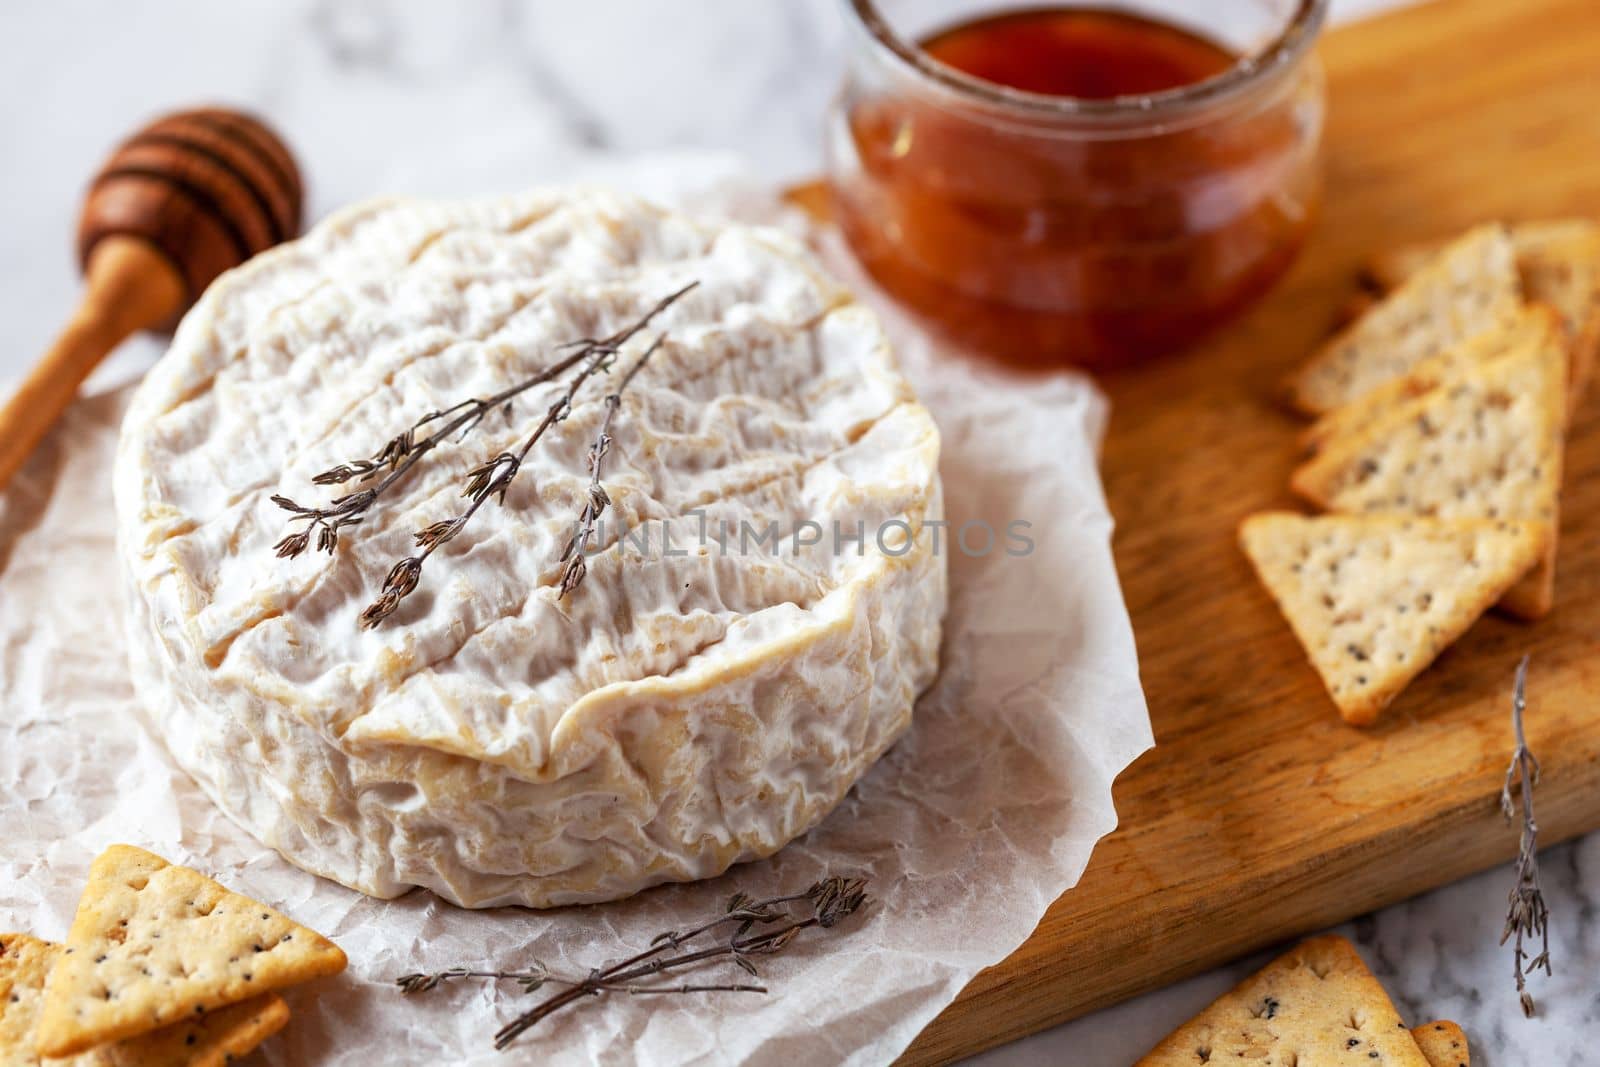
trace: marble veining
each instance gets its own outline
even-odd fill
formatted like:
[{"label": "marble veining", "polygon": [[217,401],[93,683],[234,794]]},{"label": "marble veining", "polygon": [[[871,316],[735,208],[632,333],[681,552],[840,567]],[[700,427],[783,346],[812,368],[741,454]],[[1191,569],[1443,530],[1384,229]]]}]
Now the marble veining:
[{"label": "marble veining", "polygon": [[[1460,1022],[1468,1032],[1474,1067],[1587,1067],[1600,1062],[1600,919],[1600,832],[1540,853],[1541,878],[1551,913],[1551,948],[1555,975],[1530,977],[1529,987],[1540,1007],[1537,1019],[1524,1019],[1514,988],[1510,947],[1498,945],[1513,875],[1507,864],[1334,928],[1353,939],[1394,1000],[1403,1018],[1413,1025],[1443,1018]],[[973,1067],[1041,1067],[1064,1064],[1098,1067],[1131,1063],[1164,1035],[1273,956],[1264,952],[972,1059]]]},{"label": "marble veining", "polygon": [[[773,179],[813,172],[819,161],[820,117],[840,75],[840,0],[464,0],[458,3],[392,0],[171,0],[160,5],[64,0],[0,6],[0,89],[10,103],[0,113],[0,193],[7,239],[0,241],[0,380],[16,378],[44,347],[78,290],[71,238],[83,183],[116,139],[161,109],[208,99],[242,104],[264,113],[285,132],[306,164],[312,219],[346,202],[385,192],[446,195],[503,191],[553,179],[598,155],[687,148],[736,150]],[[1411,1022],[1451,1017],[1468,1027],[1475,1065],[1562,1067],[1600,1063],[1600,834],[1547,850],[1540,859],[1551,914],[1555,977],[1532,979],[1542,1015],[1525,1021],[1514,994],[1509,950],[1497,945],[1512,871],[1498,868],[1347,924],[1341,931],[1354,937]],[[1165,1033],[1267,958],[1264,953],[979,1057],[984,1067],[1056,1064],[1105,1067],[1131,1062]],[[91,384],[104,385],[142,372],[161,350],[155,340],[127,344]],[[1335,16],[1351,17],[1396,0],[1335,0]]]}]

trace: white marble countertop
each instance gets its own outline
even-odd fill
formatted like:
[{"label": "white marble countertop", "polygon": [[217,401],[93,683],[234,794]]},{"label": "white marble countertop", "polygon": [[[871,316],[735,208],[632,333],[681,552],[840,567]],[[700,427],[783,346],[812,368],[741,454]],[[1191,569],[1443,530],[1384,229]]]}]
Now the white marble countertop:
[{"label": "white marble countertop", "polygon": [[[551,179],[592,153],[685,148],[734,149],[775,179],[817,169],[820,117],[839,76],[838,0],[680,0],[466,0],[451,4],[373,0],[196,0],[140,4],[57,0],[0,8],[0,138],[5,158],[0,174],[5,240],[0,242],[0,380],[17,377],[45,346],[78,290],[71,238],[83,184],[114,141],[156,111],[210,99],[256,108],[289,134],[308,171],[312,219],[341,204],[385,192],[460,194],[503,190]],[[1346,926],[1411,1022],[1452,1017],[1467,1026],[1477,1064],[1498,1067],[1600,1063],[1600,833],[1542,855],[1557,976],[1534,981],[1543,1017],[1523,1020],[1511,983],[1509,951],[1496,945],[1512,872],[1494,869]],[[1253,958],[980,1056],[985,1067],[1049,1064],[1109,1067],[1128,1063],[1261,960]],[[160,349],[142,338],[125,346],[97,380],[127,377],[149,365]],[[1335,0],[1336,16],[1350,17],[1397,0]]]}]

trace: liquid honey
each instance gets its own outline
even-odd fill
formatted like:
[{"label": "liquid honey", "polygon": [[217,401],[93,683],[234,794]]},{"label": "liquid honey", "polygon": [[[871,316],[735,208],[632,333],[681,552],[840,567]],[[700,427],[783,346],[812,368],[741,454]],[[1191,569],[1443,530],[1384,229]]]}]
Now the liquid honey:
[{"label": "liquid honey", "polygon": [[1141,95],[1179,88],[1225,72],[1237,59],[1229,50],[1179,27],[1120,12],[1089,9],[1041,8],[998,14],[960,25],[923,41],[920,47],[930,56],[965,73],[1007,87],[1038,94],[1083,99],[1105,99],[1126,95]]},{"label": "liquid honey", "polygon": [[[902,87],[847,99],[845,117],[853,168],[835,167],[835,206],[847,237],[870,272],[895,296],[961,342],[1014,363],[1115,367],[1187,345],[1228,319],[1261,294],[1291,262],[1303,237],[1315,191],[1316,124],[1307,137],[1303,95],[1281,81],[1277,86],[1245,87],[1231,101],[1160,122],[1160,108],[1113,131],[1028,115],[1015,122],[992,106],[962,107],[959,100]],[[993,15],[934,34],[920,45],[931,58],[987,83],[1048,96],[1098,101],[1182,89],[1229,71],[1238,57],[1213,41],[1180,27],[1108,10],[1046,6]],[[1320,122],[1320,95],[1311,108]]]}]

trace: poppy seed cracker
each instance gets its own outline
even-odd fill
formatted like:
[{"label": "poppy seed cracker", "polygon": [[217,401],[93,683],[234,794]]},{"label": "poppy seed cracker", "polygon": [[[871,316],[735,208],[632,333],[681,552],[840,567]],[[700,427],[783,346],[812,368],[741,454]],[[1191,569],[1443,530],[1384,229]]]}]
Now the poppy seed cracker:
[{"label": "poppy seed cracker", "polygon": [[48,972],[64,950],[64,946],[22,934],[0,934],[0,1062],[10,1067],[220,1067],[252,1051],[287,1022],[290,1013],[284,1000],[272,992],[213,1012],[192,1016],[148,1033],[100,1045],[66,1059],[40,1059],[36,1050],[36,1026]]},{"label": "poppy seed cracker", "polygon": [[1303,432],[1301,440],[1307,454],[1317,454],[1337,439],[1354,437],[1385,419],[1394,409],[1451,382],[1479,366],[1505,356],[1525,352],[1529,347],[1563,344],[1560,317],[1553,309],[1543,305],[1529,305],[1495,326],[1420,363],[1411,373],[1380,385],[1352,403],[1325,414]]},{"label": "poppy seed cracker", "polygon": [[1175,1031],[1138,1062],[1134,1067],[1188,1067],[1245,1063],[1258,1067],[1430,1067],[1387,995],[1349,941],[1341,937],[1325,936],[1306,941],[1252,975]]},{"label": "poppy seed cracker", "polygon": [[1541,523],[1336,515],[1313,517],[1281,512],[1253,515],[1240,526],[1240,544],[1295,633],[1344,719],[1353,725],[1369,725],[1400,692],[1538,560],[1548,537]]},{"label": "poppy seed cracker", "polygon": [[1447,518],[1511,519],[1540,522],[1551,536],[1538,570],[1509,592],[1503,606],[1518,617],[1537,618],[1549,610],[1554,596],[1554,566],[1565,431],[1566,364],[1564,351],[1554,342],[1514,353],[1471,370],[1448,385],[1399,406],[1361,432],[1333,442],[1291,474],[1291,486],[1298,494],[1328,510],[1370,514],[1409,514]]},{"label": "poppy seed cracker", "polygon": [[1458,1024],[1448,1021],[1438,1021],[1414,1028],[1411,1032],[1414,1039],[1432,1067],[1470,1067],[1470,1055],[1466,1035]]},{"label": "poppy seed cracker", "polygon": [[1320,415],[1353,401],[1383,383],[1406,374],[1423,361],[1487,329],[1514,313],[1523,299],[1512,245],[1503,226],[1490,225],[1472,229],[1396,290],[1324,344],[1289,382],[1289,400],[1296,409],[1308,415]]},{"label": "poppy seed cracker", "polygon": [[345,968],[345,954],[327,939],[254,900],[228,890],[195,871],[170,864],[156,855],[128,845],[114,845],[95,860],[64,948],[49,972],[36,1043],[41,1055],[60,1056],[149,1031]]},{"label": "poppy seed cracker", "polygon": [[[1525,299],[1550,305],[1560,313],[1569,346],[1570,407],[1576,408],[1588,388],[1600,349],[1600,224],[1588,219],[1557,219],[1512,224],[1509,230]],[[1426,266],[1444,247],[1438,242],[1407,245],[1374,256],[1365,273],[1370,282],[1384,290],[1395,289]]]}]

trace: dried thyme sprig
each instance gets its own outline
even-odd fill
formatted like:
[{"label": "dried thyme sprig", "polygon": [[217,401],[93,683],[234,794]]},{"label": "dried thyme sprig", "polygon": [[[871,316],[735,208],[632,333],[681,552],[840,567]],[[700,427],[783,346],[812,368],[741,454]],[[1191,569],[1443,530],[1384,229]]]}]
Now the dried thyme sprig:
[{"label": "dried thyme sprig", "polygon": [[[524,971],[475,971],[464,968],[452,968],[441,972],[407,974],[395,981],[404,995],[430,991],[447,981],[463,979],[508,980],[517,982],[525,992],[532,993],[547,984],[578,986],[590,981],[590,977],[574,978],[554,973],[536,963],[535,969]],[[633,995],[725,991],[766,993],[767,988],[746,983],[716,984],[682,983],[675,985],[635,985],[604,980],[597,987],[610,992],[623,992]]]},{"label": "dried thyme sprig", "polygon": [[[294,558],[306,550],[314,533],[318,550],[332,553],[337,546],[339,529],[359,524],[376,501],[414,467],[428,453],[459,431],[463,438],[491,411],[506,406],[522,392],[549,381],[582,361],[589,354],[580,350],[525,380],[490,397],[471,399],[441,411],[430,412],[387,443],[373,456],[338,465],[313,477],[316,485],[338,485],[351,480],[367,481],[387,471],[375,486],[336,498],[324,507],[304,507],[284,495],[274,495],[271,501],[292,514],[290,522],[307,521],[305,529],[285,536],[275,547],[278,558]],[[416,435],[421,428],[439,419],[449,419],[443,426],[419,440]]]},{"label": "dried thyme sprig", "polygon": [[[645,320],[607,339],[585,342],[590,357],[569,380],[567,388],[548,406],[542,419],[516,452],[501,452],[470,471],[462,495],[471,499],[468,507],[460,515],[434,523],[414,534],[414,542],[421,551],[396,563],[387,576],[378,598],[361,613],[358,623],[362,629],[371,629],[389,617],[418,585],[424,563],[433,552],[456,537],[481,507],[492,497],[501,503],[531,450],[551,427],[562,421],[570,414],[575,395],[592,375],[610,366],[620,347],[643,327]],[[646,356],[661,344],[659,337],[646,352]]]},{"label": "dried thyme sprig", "polygon": [[[592,359],[598,351],[614,355],[617,348],[697,284],[691,283],[657,303],[630,327],[604,339],[582,339],[563,346],[575,351],[535,374],[489,397],[472,398],[448,408],[426,414],[409,428],[392,438],[371,456],[342,463],[312,477],[315,485],[336,485],[354,480],[364,482],[383,475],[376,485],[338,497],[323,507],[306,507],[283,495],[271,496],[273,502],[291,514],[290,522],[305,521],[307,526],[282,538],[274,548],[279,559],[297,557],[309,548],[314,535],[317,549],[332,553],[338,544],[340,530],[359,524],[376,501],[431,451],[459,432],[463,439],[491,412],[501,408],[509,413],[511,402],[524,392]],[[443,419],[443,424],[420,439],[416,436],[422,428]]]},{"label": "dried thyme sprig", "polygon": [[605,413],[597,435],[589,450],[587,461],[591,476],[584,506],[576,522],[575,531],[563,549],[559,560],[565,564],[558,596],[563,597],[580,585],[587,573],[586,554],[599,517],[611,502],[601,480],[603,461],[611,446],[610,426],[620,406],[622,395],[645,364],[666,339],[663,334],[644,351],[623,376],[614,391],[605,398]]},{"label": "dried thyme sprig", "polygon": [[[1553,973],[1549,953],[1548,909],[1542,894],[1537,865],[1538,828],[1533,807],[1533,788],[1539,778],[1540,764],[1527,745],[1523,722],[1528,657],[1524,656],[1517,669],[1514,688],[1512,713],[1515,747],[1505,778],[1500,799],[1502,812],[1508,821],[1517,815],[1512,790],[1514,781],[1519,784],[1522,818],[1515,884],[1509,895],[1509,909],[1500,945],[1514,936],[1514,969],[1516,985],[1524,1015],[1532,1018],[1536,1011],[1535,1001],[1526,988],[1526,976],[1542,968],[1548,976]],[[1540,952],[1530,958],[1524,946],[1524,938],[1540,940]]]},{"label": "dried thyme sprig", "polygon": [[[495,1036],[495,1048],[504,1049],[529,1029],[558,1010],[584,998],[618,992],[633,995],[693,993],[719,991],[766,992],[765,987],[744,983],[660,983],[650,981],[661,974],[726,958],[754,977],[758,970],[750,957],[780,953],[806,929],[829,929],[869,904],[865,880],[832,876],[816,882],[803,893],[756,900],[740,892],[733,895],[722,913],[690,929],[666,931],[652,939],[649,947],[621,961],[580,978],[557,976],[540,963],[525,971],[476,971],[460,968],[429,974],[409,974],[396,980],[403,993],[421,993],[435,988],[444,981],[465,978],[517,981],[529,993],[551,983],[567,986],[504,1026]],[[679,948],[724,926],[733,927],[726,940],[714,946],[681,953]],[[810,915],[796,916],[787,906],[803,901],[810,905]],[[759,923],[776,927],[751,933]]]}]

